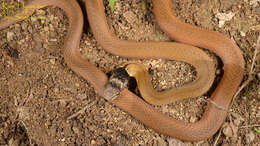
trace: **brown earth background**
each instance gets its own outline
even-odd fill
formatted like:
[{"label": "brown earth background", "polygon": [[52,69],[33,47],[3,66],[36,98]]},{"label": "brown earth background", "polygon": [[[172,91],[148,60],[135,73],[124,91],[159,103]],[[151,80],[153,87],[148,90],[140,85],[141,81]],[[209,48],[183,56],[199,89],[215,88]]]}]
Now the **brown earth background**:
[{"label": "brown earth background", "polygon": [[[0,31],[0,145],[119,145],[157,145],[161,146],[186,145],[207,146],[216,144],[221,146],[240,145],[260,146],[260,133],[254,130],[260,126],[260,57],[257,55],[253,72],[253,79],[242,91],[235,100],[230,113],[222,127],[212,138],[199,142],[183,142],[158,133],[144,125],[118,108],[112,105],[97,95],[89,83],[71,71],[65,63],[62,54],[62,45],[67,31],[68,21],[62,10],[54,7],[47,7],[37,11],[34,17],[46,17],[46,19],[37,19],[29,18]],[[187,23],[222,33],[234,41],[242,50],[246,63],[245,81],[247,79],[253,59],[260,30],[260,0],[173,0],[173,9],[179,18]],[[113,13],[109,8],[107,0],[104,0],[106,7],[106,13],[108,22],[112,31],[121,39],[141,41],[171,41],[158,26],[153,15],[151,0],[117,0]],[[190,82],[196,78],[194,68],[186,63],[159,59],[155,60],[130,60],[144,63],[152,74],[154,87],[159,91],[181,86],[186,83]],[[81,40],[80,48],[85,58],[97,66],[105,72],[109,72],[130,59],[111,55],[102,49],[93,36],[86,20],[86,24]],[[208,94],[197,98],[186,100],[155,108],[170,116],[183,121],[192,122],[199,120],[207,103]],[[18,5],[16,0],[5,1],[10,5]],[[73,118],[68,118],[81,110],[82,112]],[[0,18],[4,18],[3,12]],[[210,55],[216,60],[214,55]],[[220,26],[223,21],[224,25]]]}]

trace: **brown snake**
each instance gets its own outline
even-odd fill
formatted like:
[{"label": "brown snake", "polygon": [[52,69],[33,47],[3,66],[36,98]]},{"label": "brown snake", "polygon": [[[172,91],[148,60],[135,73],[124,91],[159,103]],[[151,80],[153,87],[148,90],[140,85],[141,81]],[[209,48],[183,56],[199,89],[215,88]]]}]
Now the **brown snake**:
[{"label": "brown snake", "polygon": [[[172,38],[180,42],[208,49],[218,55],[221,59],[224,65],[224,74],[219,84],[211,96],[210,100],[215,103],[224,108],[228,108],[234,94],[243,78],[244,64],[244,60],[240,50],[232,41],[219,33],[206,30],[183,23],[174,16],[171,9],[171,0],[153,0],[154,11],[157,21],[164,31]],[[103,0],[85,0],[86,8],[90,25],[95,37],[102,47],[111,53],[125,57],[140,58],[160,58],[182,60],[187,59],[186,55],[191,55],[195,53],[194,57],[199,56],[205,58],[198,60],[185,60],[196,67],[199,76],[206,74],[210,79],[214,73],[214,68],[209,60],[204,60],[208,58],[205,53],[197,48],[182,44],[162,42],[137,43],[133,41],[126,41],[117,39],[110,31],[105,18]],[[227,112],[218,108],[209,102],[203,117],[197,122],[193,123],[187,123],[176,120],[164,115],[156,110],[150,105],[140,98],[125,88],[116,99],[110,101],[142,122],[146,125],[161,133],[177,138],[190,141],[199,141],[211,137],[219,128],[226,118]],[[64,58],[68,66],[75,72],[90,82],[100,96],[104,96],[104,90],[108,80],[106,74],[101,71],[93,65],[82,58],[79,50],[79,46],[83,25],[83,19],[82,12],[78,4],[75,0],[33,0],[27,5],[53,5],[59,7],[64,10],[69,20],[69,26],[65,42],[63,48]],[[21,20],[0,20],[0,31],[10,25],[15,23]],[[202,86],[198,88],[193,88],[201,91],[196,93],[201,93],[208,89],[208,87]],[[127,51],[128,45],[131,45],[131,51]],[[197,91],[191,91],[189,94],[193,95]],[[150,54],[149,53],[152,49],[155,52]],[[206,80],[202,77],[197,80]],[[211,82],[203,82],[211,84]],[[187,86],[192,86],[192,83]],[[127,52],[129,54],[123,54]]]}]

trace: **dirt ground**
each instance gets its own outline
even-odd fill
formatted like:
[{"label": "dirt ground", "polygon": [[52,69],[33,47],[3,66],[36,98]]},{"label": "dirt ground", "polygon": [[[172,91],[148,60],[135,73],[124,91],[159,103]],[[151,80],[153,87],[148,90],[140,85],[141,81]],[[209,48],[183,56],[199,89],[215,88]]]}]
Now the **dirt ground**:
[{"label": "dirt ground", "polygon": [[[68,22],[62,10],[52,7],[47,7],[38,11],[34,16],[43,16],[47,19],[27,19],[1,31],[0,38],[0,145],[115,145],[119,146],[126,145],[157,145],[161,146],[188,145],[208,146],[214,144],[223,146],[236,145],[245,145],[260,146],[260,134],[255,129],[260,127],[260,56],[256,56],[253,79],[242,91],[235,100],[230,113],[222,127],[212,138],[199,142],[183,142],[161,134],[154,131],[97,95],[89,83],[71,70],[66,64],[62,55],[62,46],[66,33]],[[246,63],[244,79],[246,80],[248,76],[256,47],[257,38],[260,34],[260,0],[173,0],[173,9],[178,17],[187,23],[222,33],[233,40],[242,50]],[[159,27],[154,18],[151,1],[133,0],[118,0],[115,5],[115,9],[112,13],[108,5],[107,0],[105,0],[107,20],[114,33],[121,39],[141,41],[171,41]],[[160,91],[174,87],[178,87],[195,79],[194,67],[184,63],[159,59],[157,60],[133,60],[144,63],[151,72],[153,77],[152,81],[155,88]],[[96,41],[87,24],[81,39],[80,47],[85,58],[96,65],[105,72],[109,72],[122,63],[129,60],[105,52]],[[177,119],[188,122],[194,122],[200,119],[206,104],[206,99],[210,96],[206,95],[197,98],[181,101],[156,108],[166,114]],[[72,119],[68,117],[85,108],[82,113]],[[8,4],[14,5],[18,2],[8,0]],[[2,20],[4,16],[0,12]]]}]

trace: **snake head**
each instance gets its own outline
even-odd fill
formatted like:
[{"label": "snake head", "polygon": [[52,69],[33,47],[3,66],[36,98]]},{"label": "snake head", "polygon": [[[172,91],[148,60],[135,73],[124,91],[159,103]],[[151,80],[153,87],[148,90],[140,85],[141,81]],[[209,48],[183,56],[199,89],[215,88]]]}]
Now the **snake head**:
[{"label": "snake head", "polygon": [[109,79],[108,83],[105,88],[104,92],[104,96],[108,101],[111,100],[115,99],[120,93],[122,90],[128,87],[128,83],[130,79],[129,75],[128,74],[125,69],[126,68],[120,67],[116,69],[112,72],[112,74]]},{"label": "snake head", "polygon": [[129,76],[133,77],[137,77],[138,75],[139,74],[144,72],[145,70],[145,66],[139,63],[128,63],[130,64],[126,64],[125,67],[126,72],[130,75]]}]

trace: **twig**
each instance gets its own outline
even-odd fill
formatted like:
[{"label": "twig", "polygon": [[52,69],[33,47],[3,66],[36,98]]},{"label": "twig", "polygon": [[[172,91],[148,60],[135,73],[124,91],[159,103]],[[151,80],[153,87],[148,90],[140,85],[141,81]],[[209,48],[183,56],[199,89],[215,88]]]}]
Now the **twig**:
[{"label": "twig", "polygon": [[223,127],[220,128],[222,129],[220,129],[217,137],[215,141],[213,146],[217,146],[217,143],[219,139],[222,132]]},{"label": "twig", "polygon": [[257,41],[255,52],[253,58],[252,67],[251,65],[250,73],[254,72],[253,71],[254,66],[256,58],[258,51],[258,50],[260,47],[260,36],[259,34]]},{"label": "twig", "polygon": [[32,142],[32,138],[30,138],[30,136],[28,132],[29,131],[26,125],[23,120],[19,120],[18,122],[22,124],[25,130],[26,135],[27,134],[29,141],[30,146],[33,146]]},{"label": "twig", "polygon": [[26,104],[33,98],[33,94],[31,90],[29,90],[30,93],[29,94],[27,98],[26,100],[25,98],[24,104],[23,102],[22,106],[26,106],[24,105]]},{"label": "twig", "polygon": [[237,130],[239,129],[235,128],[235,127],[233,123],[233,121],[230,114],[228,115],[230,123],[231,130],[232,128],[233,137],[237,137]]},{"label": "twig", "polygon": [[238,127],[241,128],[249,128],[256,127],[260,127],[260,124],[256,124],[254,125],[250,125]]},{"label": "twig", "polygon": [[86,112],[84,111],[97,103],[97,100],[93,102],[88,104],[83,108],[77,112],[68,117],[67,120],[73,119],[74,118],[78,116],[78,115],[84,113],[82,112]]}]

